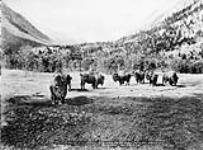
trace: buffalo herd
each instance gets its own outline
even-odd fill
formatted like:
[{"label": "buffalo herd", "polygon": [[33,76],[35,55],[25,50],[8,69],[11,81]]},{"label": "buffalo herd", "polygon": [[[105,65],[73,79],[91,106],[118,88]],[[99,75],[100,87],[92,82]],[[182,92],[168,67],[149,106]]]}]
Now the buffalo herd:
[{"label": "buffalo herd", "polygon": [[[159,75],[152,70],[144,71],[138,70],[136,70],[130,73],[118,74],[120,73],[115,73],[111,76],[114,82],[118,82],[120,86],[123,85],[130,85],[130,81],[132,76],[134,76],[136,83],[139,84],[149,83],[151,86],[155,86],[159,85],[157,83]],[[57,73],[54,77],[54,78],[49,88],[50,90],[52,103],[54,104],[58,104],[63,103],[65,98],[67,94],[67,90],[71,91],[71,82],[72,78],[69,74],[65,75],[61,73]],[[105,76],[100,73],[81,73],[80,75],[81,79],[80,86],[81,86],[81,90],[85,90],[85,86],[86,84],[90,84],[91,85],[93,89],[97,89],[99,85],[103,86],[105,78]],[[174,71],[170,71],[168,72],[164,72],[162,76],[162,84],[164,85],[169,84],[172,86],[176,86],[179,78],[176,72]]]}]

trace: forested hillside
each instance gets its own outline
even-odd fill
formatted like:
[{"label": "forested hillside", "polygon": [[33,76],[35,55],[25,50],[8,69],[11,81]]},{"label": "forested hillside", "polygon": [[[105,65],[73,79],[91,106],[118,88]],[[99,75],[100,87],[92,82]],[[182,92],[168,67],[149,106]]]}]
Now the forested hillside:
[{"label": "forested hillside", "polygon": [[[176,70],[180,72],[187,72],[198,73],[203,72],[202,66],[203,52],[203,1],[195,1],[189,4],[188,4],[182,9],[174,13],[170,16],[165,18],[162,22],[155,26],[147,30],[144,30],[132,35],[124,37],[112,43],[104,43],[106,44],[99,43],[96,45],[102,47],[103,52],[108,52],[110,55],[110,59],[113,59],[112,56],[118,56],[115,59],[119,58],[120,64],[124,68],[130,68],[140,66],[140,63],[145,64],[146,67],[149,67],[150,62],[154,64],[153,66],[157,68],[171,68]],[[118,63],[117,60],[111,60],[113,64],[114,63]],[[95,52],[97,49],[95,45]],[[119,66],[115,64],[114,67]]]},{"label": "forested hillside", "polygon": [[[34,50],[30,47],[21,47],[17,58],[23,58],[28,55],[30,58],[19,62],[15,61],[15,67],[19,68],[28,68],[31,70],[53,72],[56,68],[56,62],[60,66],[72,70],[79,70],[80,67],[83,70],[87,70],[91,69],[111,73],[120,70],[130,71],[133,69],[171,69],[183,73],[203,73],[203,2],[199,0],[191,2],[186,5],[181,9],[173,13],[155,25],[148,29],[140,31],[135,34],[121,38],[115,41],[91,43],[86,43],[71,45],[66,45],[44,46],[43,50]],[[20,64],[27,64],[24,67]],[[9,67],[13,67],[11,63]]]},{"label": "forested hillside", "polygon": [[3,3],[1,3],[1,12],[2,16],[1,19],[2,23],[1,28],[1,42],[2,42],[1,46],[2,52],[7,59],[8,63],[12,63],[13,64],[17,62],[19,58],[15,55],[18,55],[18,52],[21,47],[25,47],[28,46],[33,47],[45,45],[49,45],[51,43],[51,39],[37,29],[27,20],[21,15],[18,13],[14,11]]}]

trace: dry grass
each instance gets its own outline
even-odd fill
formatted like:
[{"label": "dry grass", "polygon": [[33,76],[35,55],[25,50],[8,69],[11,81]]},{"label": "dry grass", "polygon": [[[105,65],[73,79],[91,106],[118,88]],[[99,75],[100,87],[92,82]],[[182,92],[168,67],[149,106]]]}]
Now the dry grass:
[{"label": "dry grass", "polygon": [[67,95],[66,104],[58,106],[50,105],[48,86],[51,78],[51,74],[41,73],[43,74],[18,71],[11,71],[5,70],[3,74],[1,83],[3,88],[3,97],[2,102],[7,104],[4,110],[5,119],[9,125],[2,127],[1,138],[6,148],[11,149],[21,148],[42,149],[68,149],[70,144],[74,150],[74,146],[84,146],[77,149],[91,148],[100,149],[98,146],[106,145],[106,147],[100,147],[106,149],[137,149],[141,150],[148,149],[158,149],[156,150],[168,149],[187,150],[192,149],[199,150],[203,148],[203,94],[202,90],[203,84],[203,75],[180,75],[181,79],[178,87],[163,86],[151,87],[147,84],[143,85],[135,85],[133,80],[132,85],[128,87],[124,86],[120,87],[113,83],[110,76],[106,76],[107,81],[102,89],[92,90],[91,86],[87,86],[88,91],[79,92],[79,74],[74,72],[73,86],[74,90]]}]

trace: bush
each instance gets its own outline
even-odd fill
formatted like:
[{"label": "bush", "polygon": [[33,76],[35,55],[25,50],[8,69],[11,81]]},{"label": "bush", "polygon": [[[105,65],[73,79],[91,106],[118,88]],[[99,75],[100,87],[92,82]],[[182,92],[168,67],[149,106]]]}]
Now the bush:
[{"label": "bush", "polygon": [[90,69],[90,68],[95,62],[95,60],[91,58],[87,58],[89,57],[85,58],[82,60],[82,65],[81,63],[82,69],[83,67],[85,71],[86,69],[86,71]]},{"label": "bush", "polygon": [[181,60],[173,60],[171,66],[172,69],[178,72],[183,73],[189,73],[190,68],[189,70],[190,67],[189,66],[190,62],[189,61],[180,59]]},{"label": "bush", "polygon": [[199,62],[195,62],[191,64],[190,69],[190,73],[203,73],[203,61],[197,61]]},{"label": "bush", "polygon": [[184,60],[180,59],[181,60],[174,60],[171,65],[171,68],[176,71],[182,73],[203,73],[203,61],[193,62],[188,60]]},{"label": "bush", "polygon": [[125,61],[123,57],[124,56],[118,55],[114,55],[116,56],[111,56],[107,58],[105,58],[104,63],[104,67],[107,73],[112,73],[118,71],[119,69],[123,70],[125,67]]}]

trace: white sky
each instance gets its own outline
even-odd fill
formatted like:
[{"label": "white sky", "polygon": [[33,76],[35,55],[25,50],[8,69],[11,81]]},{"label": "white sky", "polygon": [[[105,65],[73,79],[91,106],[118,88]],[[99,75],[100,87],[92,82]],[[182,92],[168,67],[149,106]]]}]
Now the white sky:
[{"label": "white sky", "polygon": [[135,33],[139,29],[143,27],[148,24],[162,14],[167,12],[178,5],[185,0],[4,0],[4,2],[14,10],[20,13],[42,32],[46,34],[51,38],[56,40],[59,42],[73,43],[84,42],[88,42],[103,41],[114,40],[126,35]]}]

